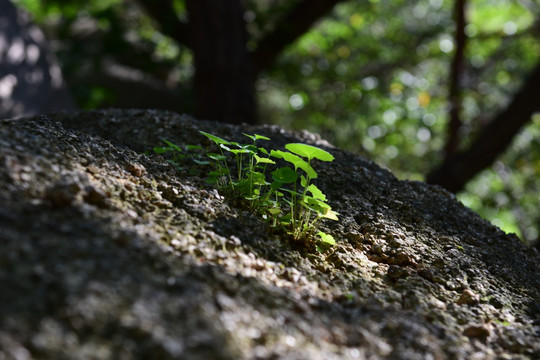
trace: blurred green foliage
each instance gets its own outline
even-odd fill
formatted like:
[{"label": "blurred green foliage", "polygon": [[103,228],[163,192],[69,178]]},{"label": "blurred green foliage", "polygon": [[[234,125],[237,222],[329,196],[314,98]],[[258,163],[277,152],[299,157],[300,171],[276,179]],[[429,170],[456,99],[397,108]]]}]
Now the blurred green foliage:
[{"label": "blurred green foliage", "polygon": [[[337,146],[366,155],[396,173],[399,178],[421,179],[442,160],[442,149],[446,140],[450,64],[455,46],[454,41],[453,2],[440,0],[371,0],[342,2],[311,30],[286,49],[276,64],[257,78],[256,87],[262,121],[276,123],[292,129],[307,129],[321,134]],[[160,33],[133,0],[90,0],[82,3],[72,0],[16,0],[18,4],[28,9],[54,40],[53,45],[80,104],[86,107],[114,104],[114,96],[104,89],[91,91],[77,81],[83,74],[92,74],[97,63],[107,57],[114,57],[119,62],[152,74],[175,86],[189,83],[193,75],[192,54],[187,48]],[[462,82],[463,88],[461,146],[466,147],[486,123],[507,104],[527,73],[540,57],[540,5],[532,1],[470,0],[467,9],[468,24],[465,30],[468,38]],[[536,117],[515,139],[512,146],[492,167],[476,177],[458,197],[462,202],[505,230],[516,233],[527,241],[537,240],[540,227],[539,177],[540,173],[540,117]],[[265,32],[274,26],[276,18],[294,5],[295,0],[247,0],[245,19],[251,38],[247,48],[254,49]],[[179,19],[186,19],[183,0],[174,0]]]},{"label": "blurred green foliage", "polygon": [[[453,3],[438,0],[422,1],[379,1],[339,4],[332,14],[287,50],[275,68],[258,80],[260,102],[265,114],[272,114],[272,121],[296,129],[308,129],[322,134],[337,146],[364,154],[392,170],[399,178],[424,179],[424,175],[442,160],[448,117],[447,100],[450,64],[454,48],[452,12]],[[467,8],[469,23],[467,27],[466,69],[463,75],[463,102],[462,119],[464,124],[460,137],[462,147],[467,146],[482,127],[506,105],[530,69],[540,58],[540,45],[537,19],[540,14],[540,6],[528,8],[518,1],[472,1]],[[514,232],[529,243],[537,239],[540,223],[539,188],[540,166],[540,119],[536,119],[519,134],[512,146],[493,166],[476,177],[458,197],[465,204],[507,232]]]}]

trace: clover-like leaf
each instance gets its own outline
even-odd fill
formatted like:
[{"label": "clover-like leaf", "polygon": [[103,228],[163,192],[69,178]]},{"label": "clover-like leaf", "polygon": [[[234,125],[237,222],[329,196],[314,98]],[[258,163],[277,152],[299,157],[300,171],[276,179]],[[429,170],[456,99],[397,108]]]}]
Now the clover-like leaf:
[{"label": "clover-like leaf", "polygon": [[330,161],[334,160],[334,156],[328,152],[324,150],[317,147],[305,144],[299,143],[290,143],[284,146],[286,149],[295,154],[308,158],[309,161],[315,158],[324,161]]}]

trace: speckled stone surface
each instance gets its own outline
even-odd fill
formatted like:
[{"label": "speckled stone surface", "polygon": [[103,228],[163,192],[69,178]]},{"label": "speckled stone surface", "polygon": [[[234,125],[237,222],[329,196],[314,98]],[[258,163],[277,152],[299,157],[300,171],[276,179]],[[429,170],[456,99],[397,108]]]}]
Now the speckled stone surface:
[{"label": "speckled stone surface", "polygon": [[[274,126],[242,127],[206,122],[168,112],[144,110],[110,110],[59,114],[12,121],[0,120],[0,359],[531,359],[540,358],[540,256],[535,250],[524,247],[515,236],[505,234],[463,206],[447,191],[418,182],[400,181],[370,161],[335,148],[312,133],[291,133]],[[273,140],[266,147],[280,150],[287,142],[303,142],[323,147],[336,157],[335,162],[314,164],[320,176],[316,181],[340,216],[340,221],[323,223],[321,227],[336,238],[337,246],[324,254],[282,238],[253,213],[231,202],[205,183],[203,176],[187,171],[175,171],[160,154],[142,154],[166,139],[179,145],[196,144],[211,146],[197,131],[208,131],[231,140],[243,141],[242,132],[264,134]]]}]

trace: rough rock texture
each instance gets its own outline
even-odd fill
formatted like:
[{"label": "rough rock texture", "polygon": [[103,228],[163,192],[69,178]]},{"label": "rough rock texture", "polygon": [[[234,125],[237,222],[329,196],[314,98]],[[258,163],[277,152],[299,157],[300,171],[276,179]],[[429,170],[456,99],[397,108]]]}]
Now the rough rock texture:
[{"label": "rough rock texture", "polygon": [[[391,173],[362,158],[335,148],[311,133],[288,133],[277,127],[240,127],[200,121],[166,112],[108,110],[0,122],[0,359],[540,359],[540,256],[461,205],[449,192],[418,182],[398,181]],[[315,164],[319,174],[317,185],[325,192],[333,208],[340,213],[340,221],[324,223],[322,228],[336,237],[337,246],[323,254],[286,241],[269,231],[267,224],[247,210],[230,203],[198,176],[176,171],[159,155],[141,155],[165,138],[175,143],[211,145],[197,132],[200,128],[232,140],[242,140],[242,132],[263,134],[273,139],[267,147],[279,149],[287,142],[305,142],[324,147],[336,157],[335,162]]]}]

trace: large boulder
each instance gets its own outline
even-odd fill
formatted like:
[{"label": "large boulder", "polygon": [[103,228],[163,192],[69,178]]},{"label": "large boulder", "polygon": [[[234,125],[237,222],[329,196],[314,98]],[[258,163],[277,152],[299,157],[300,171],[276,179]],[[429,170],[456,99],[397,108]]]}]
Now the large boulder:
[{"label": "large boulder", "polygon": [[[61,114],[0,122],[0,359],[463,359],[540,359],[540,297],[539,254],[479,217],[443,189],[419,182],[399,181],[388,171],[358,156],[335,148],[310,132],[291,133],[274,126],[242,127],[201,121],[167,112],[110,110]],[[197,130],[207,131],[232,140],[242,140],[242,133],[258,133],[272,138],[266,147],[280,149],[288,142],[303,142],[322,147],[336,156],[332,163],[317,163],[318,183],[341,220],[320,225],[338,241],[335,246],[323,253],[274,233],[255,213],[222,196],[194,171],[175,170],[164,158],[149,151],[164,138],[179,145],[194,144],[212,147]]]}]

